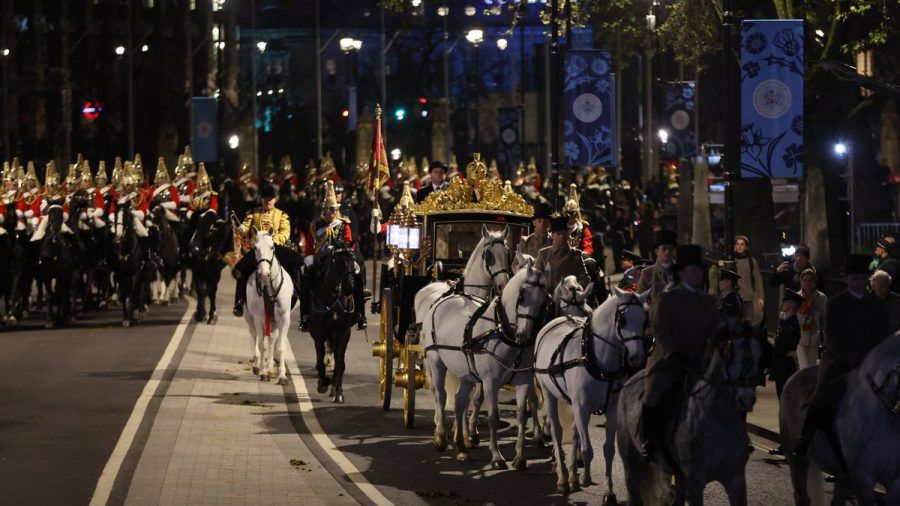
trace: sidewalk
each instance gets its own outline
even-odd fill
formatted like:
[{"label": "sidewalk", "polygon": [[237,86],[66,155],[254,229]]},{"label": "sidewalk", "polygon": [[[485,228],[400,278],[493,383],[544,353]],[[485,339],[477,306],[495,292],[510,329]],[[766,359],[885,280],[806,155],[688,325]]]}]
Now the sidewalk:
[{"label": "sidewalk", "polygon": [[765,387],[758,388],[756,391],[757,399],[752,412],[749,413],[747,419],[749,432],[765,439],[772,443],[772,447],[776,447],[780,444],[779,425],[779,404],[776,393],[774,381],[767,381]]},{"label": "sidewalk", "polygon": [[[349,494],[320,463],[298,435],[291,419],[299,414],[295,407],[289,408],[285,403],[285,390],[271,382],[260,382],[249,372],[250,345],[245,321],[230,315],[230,306],[223,302],[217,325],[196,324],[182,359],[160,405],[133,474],[125,504],[356,504]],[[234,284],[225,282],[220,285],[219,301],[230,301]],[[295,361],[288,360],[290,374],[298,374]]]}]

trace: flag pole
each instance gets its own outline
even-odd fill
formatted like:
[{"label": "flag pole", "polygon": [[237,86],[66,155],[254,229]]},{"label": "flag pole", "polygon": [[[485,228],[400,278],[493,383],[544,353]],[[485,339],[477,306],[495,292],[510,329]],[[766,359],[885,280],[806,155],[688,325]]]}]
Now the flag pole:
[{"label": "flag pole", "polygon": [[[379,158],[378,149],[375,142],[380,138],[382,110],[380,104],[376,104],[376,114],[375,125],[376,131],[373,136],[373,144],[372,153],[370,157],[369,178],[372,183],[370,190],[374,205],[373,209],[378,211],[377,216],[381,216],[380,204],[378,197],[378,193],[380,186],[380,171],[378,167]],[[380,231],[381,220],[373,214],[372,221],[375,225],[373,233],[373,238],[372,279],[372,286],[373,300],[380,305],[382,301],[382,295],[378,287],[377,279],[378,273],[378,261],[381,256],[381,249],[378,234]],[[375,172],[374,181],[372,179],[372,171],[374,167]]]}]

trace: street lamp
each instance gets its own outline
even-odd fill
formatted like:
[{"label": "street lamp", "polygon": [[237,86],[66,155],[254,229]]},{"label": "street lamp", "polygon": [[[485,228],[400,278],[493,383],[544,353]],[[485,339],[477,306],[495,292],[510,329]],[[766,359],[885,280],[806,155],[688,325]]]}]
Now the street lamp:
[{"label": "street lamp", "polygon": [[838,141],[833,147],[833,151],[838,157],[842,158],[846,157],[847,163],[847,171],[843,176],[846,180],[847,194],[847,198],[849,206],[849,214],[851,237],[851,248],[855,251],[858,246],[858,240],[855,222],[855,191],[853,153],[853,147],[851,142]]},{"label": "street lamp", "polygon": [[125,54],[125,47],[121,45],[117,46],[116,45],[115,51],[114,49],[116,55],[121,56]]},{"label": "street lamp", "polygon": [[484,34],[483,30],[479,29],[471,29],[466,33],[465,37],[467,41],[475,47],[477,47],[483,42],[484,38]]},{"label": "street lamp", "polygon": [[10,49],[8,48],[4,48],[2,51],[2,56],[4,56],[5,57],[10,55]]},{"label": "street lamp", "polygon": [[347,54],[355,51],[359,51],[362,45],[362,41],[355,39],[351,37],[347,37],[340,39],[339,44],[341,51]]},{"label": "street lamp", "polygon": [[233,134],[229,137],[228,142],[228,144],[230,149],[235,150],[239,147],[240,142],[240,138],[237,134]]},{"label": "street lamp", "polygon": [[263,41],[259,41],[255,44],[257,48],[260,53],[264,53],[266,50],[267,46],[267,42]]},{"label": "street lamp", "polygon": [[148,52],[149,50],[149,45],[145,44],[143,44],[141,48],[141,51],[144,52]]},{"label": "street lamp", "polygon": [[667,144],[669,133],[666,129],[659,129],[658,134],[658,136],[662,144]]},{"label": "street lamp", "polygon": [[834,145],[833,149],[836,155],[844,155],[846,154],[848,150],[848,146],[844,143],[843,142],[839,142]]},{"label": "street lamp", "polygon": [[464,10],[465,15],[470,17],[475,15],[477,11],[475,7],[473,6],[466,6]]},{"label": "street lamp", "polygon": [[437,14],[441,17],[446,17],[449,13],[449,7],[445,6],[439,6],[437,9]]},{"label": "street lamp", "polygon": [[497,41],[497,46],[500,51],[504,51],[508,48],[508,43],[507,39],[503,38],[499,38]]}]

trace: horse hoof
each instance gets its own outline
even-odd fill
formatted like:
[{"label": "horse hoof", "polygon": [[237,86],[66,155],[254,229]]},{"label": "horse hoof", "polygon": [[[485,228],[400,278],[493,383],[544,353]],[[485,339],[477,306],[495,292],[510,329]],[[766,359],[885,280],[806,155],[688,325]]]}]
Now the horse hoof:
[{"label": "horse hoof", "polygon": [[582,468],[584,467],[584,463],[583,459],[579,456],[577,457],[576,458],[576,465],[578,468]]},{"label": "horse hoof", "polygon": [[328,389],[330,385],[330,380],[326,378],[321,378],[323,379],[319,379],[317,386],[317,392],[320,394],[324,394]]},{"label": "horse hoof", "polygon": [[45,325],[45,329],[53,329],[55,325],[51,322],[47,322]]},{"label": "horse hoof", "polygon": [[468,437],[464,439],[464,444],[467,449],[471,449],[479,447],[478,446],[479,442],[477,437]]},{"label": "horse hoof", "polygon": [[606,495],[605,502],[604,501],[605,506],[618,506],[619,503],[618,503],[616,495],[614,493],[610,493]]},{"label": "horse hoof", "polygon": [[281,377],[276,380],[276,384],[280,386],[287,386],[288,382],[286,378],[287,377]]},{"label": "horse hoof", "polygon": [[194,317],[195,321],[200,322],[202,322],[205,318],[205,314],[204,314],[201,312],[197,311],[196,313],[195,311]]},{"label": "horse hoof", "polygon": [[216,323],[218,318],[217,313],[213,312],[213,314],[212,312],[207,320],[207,324],[214,324]]},{"label": "horse hoof", "polygon": [[458,452],[455,457],[457,461],[469,461],[470,457],[468,452]]},{"label": "horse hoof", "polygon": [[252,369],[253,374],[255,375],[259,375],[260,370],[259,367],[255,366],[253,366]]},{"label": "horse hoof", "polygon": [[495,460],[491,462],[491,468],[494,470],[504,470],[508,469],[508,467],[507,463],[503,460]]},{"label": "horse hoof", "polygon": [[333,397],[333,403],[338,404],[343,404],[344,402],[344,397],[342,394],[338,394]]},{"label": "horse hoof", "polygon": [[270,381],[269,375],[267,373],[263,372],[262,371],[259,375],[259,381],[262,382],[266,382]]},{"label": "horse hoof", "polygon": [[514,459],[513,464],[513,469],[517,470],[518,471],[523,471],[527,470],[527,464],[525,459],[518,457]]},{"label": "horse hoof", "polygon": [[130,327],[131,325],[131,321],[126,319],[122,321],[122,326],[126,328]]},{"label": "horse hoof", "polygon": [[568,485],[569,490],[571,493],[578,492],[581,488],[577,478],[570,480],[569,484]]},{"label": "horse hoof", "polygon": [[567,483],[557,483],[556,486],[556,493],[561,495],[565,495],[569,494],[569,488]]},{"label": "horse hoof", "polygon": [[433,442],[435,449],[439,452],[444,452],[447,447],[447,443],[445,439],[437,435],[433,436]]}]

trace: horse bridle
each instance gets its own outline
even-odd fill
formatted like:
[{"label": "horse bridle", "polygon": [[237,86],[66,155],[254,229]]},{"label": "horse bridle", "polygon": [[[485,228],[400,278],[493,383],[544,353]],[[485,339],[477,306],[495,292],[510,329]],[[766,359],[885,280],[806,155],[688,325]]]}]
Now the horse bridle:
[{"label": "horse bridle", "polygon": [[[723,387],[728,394],[735,392],[740,388],[754,388],[758,385],[757,374],[753,374],[754,362],[750,347],[751,341],[754,337],[750,335],[744,335],[737,339],[745,339],[743,359],[741,366],[741,371],[737,378],[732,379],[729,373],[731,363],[734,358],[730,351],[735,339],[734,337],[729,337],[727,341],[729,352],[726,356],[725,352],[721,352],[727,359],[723,368],[723,381],[717,381],[715,377],[711,378],[707,378],[704,374],[698,374],[699,379],[706,384],[689,392],[691,396],[696,396],[702,391],[714,385]],[[726,394],[726,398],[732,396]]]},{"label": "horse bridle", "polygon": [[[497,299],[497,307],[496,311],[499,322],[500,329],[505,338],[520,344],[515,337],[516,330],[520,318],[526,320],[537,322],[542,322],[549,310],[548,304],[543,304],[540,311],[534,315],[520,312],[519,309],[522,305],[522,301],[524,297],[525,291],[524,287],[535,287],[543,291],[547,299],[550,299],[549,295],[540,282],[535,282],[527,280],[523,282],[523,288],[519,293],[516,301],[515,312],[515,321],[510,322],[506,314],[502,301],[502,292]],[[536,324],[532,330],[531,342],[538,329],[539,325]]]},{"label": "horse bridle", "polygon": [[[272,256],[268,258],[257,259],[255,272],[257,281],[256,286],[258,296],[268,295],[264,292],[262,284],[260,281],[259,266],[263,264],[268,264],[270,268],[270,273],[275,273],[274,267],[276,263],[274,247],[273,246]],[[275,299],[282,289],[284,282],[284,273],[279,271],[280,278],[277,288],[272,285],[273,279],[272,275],[269,276],[269,287],[273,289],[273,293],[269,295],[271,299]]]},{"label": "horse bridle", "polygon": [[496,286],[495,277],[502,274],[507,274],[508,277],[512,277],[512,272],[509,266],[503,269],[492,272],[490,268],[494,262],[495,258],[490,248],[495,244],[499,243],[503,244],[507,252],[507,257],[511,258],[511,253],[509,249],[506,245],[505,239],[499,238],[492,238],[482,246],[482,260],[489,275],[491,283],[486,285],[479,285],[469,284],[464,282],[465,287],[489,289],[492,293]]}]

